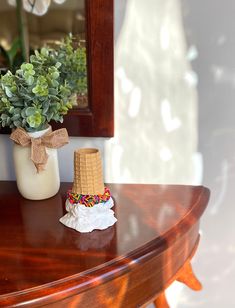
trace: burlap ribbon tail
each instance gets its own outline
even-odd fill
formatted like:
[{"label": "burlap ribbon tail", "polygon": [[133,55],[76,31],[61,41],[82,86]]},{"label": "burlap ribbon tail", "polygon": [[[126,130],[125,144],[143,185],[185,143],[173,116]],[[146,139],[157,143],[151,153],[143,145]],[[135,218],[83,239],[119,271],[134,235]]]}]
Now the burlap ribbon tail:
[{"label": "burlap ribbon tail", "polygon": [[69,139],[67,131],[65,128],[54,131],[50,130],[41,137],[35,138],[30,137],[28,133],[22,128],[18,128],[14,130],[9,138],[19,145],[25,147],[31,145],[31,158],[36,168],[38,173],[43,170],[46,164],[48,159],[48,155],[46,151],[46,147],[48,148],[52,148],[56,149],[61,147],[68,143]]}]

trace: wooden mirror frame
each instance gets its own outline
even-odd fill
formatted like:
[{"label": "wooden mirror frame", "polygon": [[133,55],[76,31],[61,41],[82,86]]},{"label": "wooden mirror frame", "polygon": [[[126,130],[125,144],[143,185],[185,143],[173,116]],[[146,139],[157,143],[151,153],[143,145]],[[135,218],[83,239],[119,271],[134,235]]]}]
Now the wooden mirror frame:
[{"label": "wooden mirror frame", "polygon": [[87,51],[88,69],[88,103],[89,107],[84,109],[73,109],[64,118],[64,124],[53,123],[53,128],[56,129],[62,127],[66,127],[70,136],[95,137],[112,137],[114,134],[114,53],[114,17],[113,19],[114,7],[113,0],[85,0],[86,18]]},{"label": "wooden mirror frame", "polygon": [[[51,122],[53,129],[56,129],[66,127],[70,136],[93,137],[112,137],[114,134],[114,51],[114,5],[113,0],[85,0],[86,22],[87,59],[88,61],[88,108],[82,109],[72,109],[64,118],[63,124]],[[10,129],[0,129],[0,133],[10,133]]]}]

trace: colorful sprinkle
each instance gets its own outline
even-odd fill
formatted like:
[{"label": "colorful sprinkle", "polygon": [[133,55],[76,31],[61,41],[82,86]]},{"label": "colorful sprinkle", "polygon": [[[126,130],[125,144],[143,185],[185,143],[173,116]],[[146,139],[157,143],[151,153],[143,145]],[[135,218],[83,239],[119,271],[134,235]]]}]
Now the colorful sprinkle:
[{"label": "colorful sprinkle", "polygon": [[109,188],[105,187],[105,190],[103,195],[84,195],[75,193],[70,190],[67,193],[67,198],[68,198],[70,203],[72,204],[76,204],[78,203],[86,206],[87,207],[92,207],[96,204],[103,203],[107,202],[110,198],[111,196]]}]

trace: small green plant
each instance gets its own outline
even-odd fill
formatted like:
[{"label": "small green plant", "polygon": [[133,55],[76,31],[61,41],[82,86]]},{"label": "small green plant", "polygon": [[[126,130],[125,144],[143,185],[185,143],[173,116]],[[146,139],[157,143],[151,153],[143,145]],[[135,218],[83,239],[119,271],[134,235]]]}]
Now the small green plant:
[{"label": "small green plant", "polygon": [[40,51],[35,50],[35,54],[30,57],[29,63],[23,63],[14,75],[10,70],[4,75],[0,77],[0,126],[14,128],[21,127],[30,132],[45,129],[51,120],[63,122],[63,117],[72,106],[71,98],[74,94],[83,95],[87,95],[87,79],[86,56],[86,51],[84,47],[73,47],[73,38],[69,34],[61,43],[57,49],[47,47],[43,47]]},{"label": "small green plant", "polygon": [[12,42],[12,44],[10,47],[10,49],[6,49],[2,46],[0,46],[0,57],[2,61],[0,63],[1,67],[0,68],[0,72],[6,72],[7,68],[11,70],[13,72],[15,72],[22,62],[24,62],[22,54],[20,48],[20,40],[21,39],[17,38]]}]

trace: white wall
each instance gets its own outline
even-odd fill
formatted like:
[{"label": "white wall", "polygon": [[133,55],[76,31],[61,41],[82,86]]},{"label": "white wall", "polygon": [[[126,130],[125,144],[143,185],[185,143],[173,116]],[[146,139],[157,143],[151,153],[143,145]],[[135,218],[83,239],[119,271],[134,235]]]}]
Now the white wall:
[{"label": "white wall", "polygon": [[203,284],[202,292],[192,292],[186,288],[178,296],[177,304],[171,307],[187,308],[191,307],[206,308],[235,307],[234,291],[235,279],[235,229],[234,225],[235,209],[234,205],[235,195],[235,94],[235,37],[234,33],[235,25],[235,2],[231,0],[196,0],[182,0],[184,11],[184,20],[189,44],[196,46],[198,53],[198,58],[193,62],[193,66],[198,75],[199,121],[199,150],[203,158],[203,184],[210,188],[211,194],[209,205],[203,217],[201,227],[203,232],[199,249],[196,255],[194,267],[197,274]]},{"label": "white wall", "polygon": [[[97,147],[101,149],[104,158],[105,180],[109,182],[178,183],[194,183],[200,181],[200,169],[194,168],[200,161],[195,154],[197,149],[197,96],[190,65],[186,58],[187,53],[181,15],[181,11],[178,0],[150,0],[146,1],[138,0],[115,0],[115,30],[116,35],[115,48],[115,137],[109,140],[96,138],[71,138],[70,144],[59,150],[61,181],[71,181],[73,176],[73,150],[79,147]],[[11,153],[11,145],[6,136],[0,136],[0,179],[14,179],[14,174]]]},{"label": "white wall", "polygon": [[[153,183],[188,183],[197,182],[200,177],[195,170],[197,142],[197,96],[189,62],[186,58],[187,50],[182,22],[181,9],[178,0],[150,0],[146,1],[138,0],[127,0],[126,5],[126,11],[121,30],[116,42],[115,81],[116,125],[115,138],[105,144],[106,162],[106,177],[111,181]],[[116,12],[122,15],[119,9],[119,2],[116,0]],[[124,7],[123,0],[120,5]]]}]

